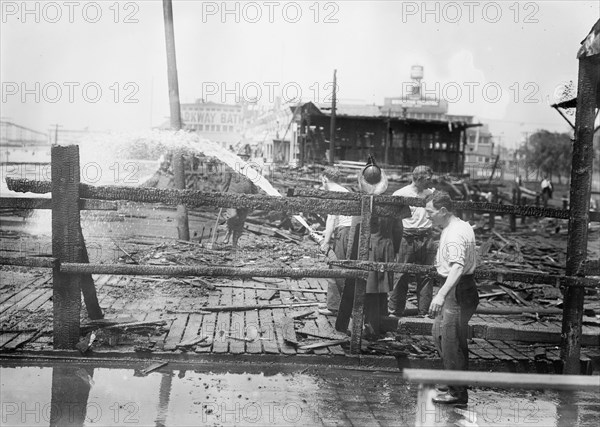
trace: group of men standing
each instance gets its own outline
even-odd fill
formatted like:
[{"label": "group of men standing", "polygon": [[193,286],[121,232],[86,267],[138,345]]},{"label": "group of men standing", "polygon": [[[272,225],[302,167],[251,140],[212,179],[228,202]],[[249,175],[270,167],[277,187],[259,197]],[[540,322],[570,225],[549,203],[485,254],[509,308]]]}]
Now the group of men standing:
[{"label": "group of men standing", "polygon": [[[410,206],[410,212],[398,218],[375,218],[371,225],[370,261],[436,265],[441,285],[435,294],[432,278],[422,274],[396,274],[393,280],[390,272],[371,272],[367,281],[365,304],[365,332],[379,333],[379,319],[383,316],[401,317],[404,313],[410,282],[415,281],[419,315],[428,315],[434,319],[432,335],[445,369],[468,370],[468,349],[467,344],[468,322],[474,313],[478,304],[478,295],[473,273],[476,266],[476,254],[475,237],[472,227],[454,214],[453,202],[448,193],[429,188],[433,174],[430,167],[422,165],[413,169],[412,182],[392,194],[398,196],[424,199],[425,206]],[[336,259],[356,259],[357,236],[352,249],[347,247],[353,217],[329,214],[321,250],[330,255],[332,249]],[[336,328],[345,333],[354,291],[354,281],[336,279],[329,282],[327,298],[327,308],[319,311],[323,314],[337,316]],[[383,171],[370,160],[359,176],[359,188],[363,194],[382,194],[387,188],[387,180]],[[444,404],[466,404],[468,399],[466,387],[448,387],[440,390],[433,402]],[[346,192],[350,191],[340,184],[340,171],[329,166],[322,174],[323,189],[330,191]],[[441,236],[437,245],[434,236],[434,227],[441,227]]]}]

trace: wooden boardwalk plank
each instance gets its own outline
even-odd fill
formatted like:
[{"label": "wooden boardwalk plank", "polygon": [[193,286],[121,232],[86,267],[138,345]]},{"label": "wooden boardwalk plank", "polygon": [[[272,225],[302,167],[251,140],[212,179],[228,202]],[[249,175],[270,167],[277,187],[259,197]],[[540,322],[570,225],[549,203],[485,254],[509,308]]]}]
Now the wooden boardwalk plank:
[{"label": "wooden boardwalk plank", "polygon": [[518,350],[513,343],[505,341],[494,341],[499,344],[503,344],[503,346],[500,345],[497,347],[506,353],[515,360],[520,361],[529,360],[529,357]]},{"label": "wooden boardwalk plank", "polygon": [[[296,354],[296,347],[287,343],[284,339],[283,331],[282,327],[283,321],[283,317],[287,316],[291,317],[293,315],[288,313],[287,309],[278,308],[280,309],[273,309],[272,312],[273,317],[276,336],[279,347],[281,352],[285,354]],[[282,302],[287,303],[292,301],[292,294],[288,291],[280,290],[280,295]],[[284,287],[288,288],[295,286],[291,280],[287,279]]]},{"label": "wooden boardwalk plank", "polygon": [[279,354],[280,352],[277,340],[275,329],[273,313],[273,309],[262,309],[258,311],[258,315],[260,323],[261,338],[260,337],[264,352],[270,354]]},{"label": "wooden boardwalk plank", "polygon": [[182,337],[185,330],[188,319],[188,314],[178,314],[175,319],[170,326],[169,331],[165,340],[164,348],[166,351],[170,351],[175,350],[176,346],[181,340]]},{"label": "wooden boardwalk plank", "polygon": [[0,335],[0,348],[4,348],[5,345],[16,337],[21,333],[17,332],[2,332]]},{"label": "wooden boardwalk plank", "polygon": [[23,345],[29,341],[36,333],[37,335],[37,331],[32,331],[28,332],[22,332],[15,338],[6,343],[2,348],[8,350],[13,350]]},{"label": "wooden boardwalk plank", "polygon": [[[316,321],[319,331],[326,335],[338,338],[346,338],[347,336],[336,331],[330,322],[330,319],[336,319],[332,316],[326,316],[318,315]],[[343,349],[340,345],[336,345],[328,347],[331,354],[336,355],[344,355],[345,353]]]},{"label": "wooden boardwalk plank", "polygon": [[[235,354],[241,354],[245,352],[245,334],[246,330],[245,319],[245,312],[241,311],[235,311],[231,313],[231,322],[229,334],[235,338],[230,338],[229,341],[230,353]],[[232,305],[244,305],[244,290],[240,289],[232,289]],[[237,285],[241,285],[244,283],[240,280],[236,280],[232,282]]]},{"label": "wooden boardwalk plank", "polygon": [[2,311],[0,313],[3,316],[7,316],[16,312],[23,309],[26,309],[28,305],[40,297],[45,293],[47,293],[47,289],[36,289],[31,291],[21,299],[15,302],[11,306],[7,307]]},{"label": "wooden boardwalk plank", "polygon": [[[217,313],[216,327],[212,351],[215,353],[227,353],[229,349],[229,345],[230,341],[228,337],[230,329],[231,319],[231,312],[222,312]],[[222,287],[221,292],[220,305],[232,305],[232,288]]]},{"label": "wooden boardwalk plank", "polygon": [[[246,319],[245,324],[247,337],[254,340],[246,343],[246,352],[253,354],[263,353],[262,342],[260,339],[260,327],[258,311],[256,310],[250,310],[245,312]],[[244,299],[244,304],[248,305],[255,304],[257,299],[257,291],[253,289],[243,289]]]},{"label": "wooden boardwalk plank", "polygon": [[496,346],[496,343],[501,346],[500,342],[493,340],[488,340],[487,343],[488,344],[485,348],[487,351],[494,355],[495,358],[501,361],[509,361],[513,360],[513,358]]},{"label": "wooden boardwalk plank", "polygon": [[286,316],[285,309],[279,308],[277,309],[271,309],[272,313],[277,343],[278,343],[281,353],[286,354],[296,354],[296,348],[293,346],[287,343],[284,339],[283,331],[282,327],[283,317]]},{"label": "wooden boardwalk plank", "polygon": [[28,283],[23,286],[19,289],[13,292],[4,292],[0,297],[0,312],[4,310],[7,307],[13,305],[17,301],[18,301],[28,294],[32,289],[37,289],[41,287],[51,280],[51,274],[49,273],[33,279]]},{"label": "wooden boardwalk plank", "polygon": [[[207,342],[214,343],[215,337],[216,327],[217,313],[211,312],[212,313],[203,315],[202,323],[200,331],[201,331],[201,334],[207,336]],[[207,306],[212,307],[218,306],[221,295],[221,292],[218,290],[210,291],[207,302]],[[213,344],[209,345],[197,346],[195,350],[198,353],[208,353],[212,351]]]},{"label": "wooden boardwalk plank", "polygon": [[494,355],[489,352],[485,349],[486,344],[486,340],[474,338],[469,345],[469,351],[479,358],[487,360],[491,360],[495,359]]}]

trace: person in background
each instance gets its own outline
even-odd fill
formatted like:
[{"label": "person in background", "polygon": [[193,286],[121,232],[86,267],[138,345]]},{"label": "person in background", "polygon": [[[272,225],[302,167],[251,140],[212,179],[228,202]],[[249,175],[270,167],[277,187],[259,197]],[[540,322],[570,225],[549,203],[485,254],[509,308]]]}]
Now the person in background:
[{"label": "person in background", "polygon": [[552,198],[553,188],[551,182],[547,176],[544,176],[544,178],[541,182],[541,190],[543,205],[544,208],[546,208],[548,204],[548,200]]},{"label": "person in background", "polygon": [[[396,263],[406,263],[426,265],[433,265],[435,250],[432,234],[432,224],[427,215],[424,207],[411,207],[411,216],[402,220],[403,229],[402,236],[396,259]],[[391,316],[399,317],[403,314],[406,303],[409,284],[412,279],[416,280],[417,284],[416,290],[419,315],[427,315],[432,297],[432,280],[421,274],[397,273],[392,290],[389,295],[388,310]],[[394,196],[412,197],[424,199],[433,192],[428,187],[433,174],[430,167],[422,165],[416,167],[413,171],[411,183],[393,193]]]},{"label": "person in background", "polygon": [[[393,277],[391,272],[371,271],[368,275],[366,282],[366,291],[364,303],[364,334],[366,338],[371,338],[381,334],[381,318],[387,314],[387,296],[391,288]],[[372,215],[370,240],[369,261],[389,263],[394,261],[394,245],[392,239],[393,225],[395,218],[386,218]],[[388,188],[388,178],[384,171],[375,162],[370,155],[367,164],[358,175],[358,186],[362,195],[382,195]],[[337,331],[346,332],[348,328],[353,306],[355,285],[355,280],[349,279],[345,286],[335,327]],[[354,242],[350,259],[358,259],[358,243],[360,232],[360,225],[357,225],[354,237]],[[402,217],[410,215],[407,208]]]},{"label": "person in background", "polygon": [[[468,322],[476,310],[479,300],[477,286],[473,276],[477,259],[475,236],[471,225],[454,215],[452,198],[445,191],[437,191],[426,197],[426,212],[433,225],[443,227],[436,255],[435,262],[437,272],[445,280],[430,304],[429,316],[435,319],[432,329],[432,337],[442,360],[444,369],[449,370],[468,370]],[[449,386],[446,392],[439,393],[433,400],[436,404],[466,404],[468,400],[468,392],[466,386]]]},{"label": "person in background", "polygon": [[[248,208],[228,208],[224,214],[228,230],[224,239],[224,243],[229,243],[230,238],[232,238],[232,247],[237,250],[238,241],[242,234],[244,229],[245,221],[249,212]],[[226,192],[240,194],[255,194],[259,191],[256,186],[243,172],[246,168],[242,168],[242,173],[238,173],[229,167],[225,166],[226,170],[224,182],[221,191]],[[239,154],[240,158],[247,161],[250,156],[243,154]]]},{"label": "person in background", "polygon": [[[349,234],[352,223],[352,217],[340,215],[328,215],[323,239],[320,244],[320,248],[328,257],[332,249],[336,260],[345,260]],[[345,280],[342,278],[328,279],[327,296],[326,308],[322,308],[318,310],[321,314],[335,316],[338,311]],[[335,167],[326,167],[321,176],[321,180],[324,190],[328,191],[343,192],[349,192],[349,190],[342,186],[339,182],[341,177],[341,173],[339,169]]]}]

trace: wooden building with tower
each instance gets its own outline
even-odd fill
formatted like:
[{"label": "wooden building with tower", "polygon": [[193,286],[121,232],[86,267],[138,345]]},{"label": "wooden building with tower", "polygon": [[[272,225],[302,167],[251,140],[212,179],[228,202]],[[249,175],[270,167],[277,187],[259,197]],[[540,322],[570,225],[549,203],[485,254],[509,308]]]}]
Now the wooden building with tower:
[{"label": "wooden building with tower", "polygon": [[[403,115],[399,116],[385,111],[385,107],[374,106],[350,106],[338,105],[336,115],[335,150],[334,156],[336,160],[365,161],[370,153],[386,165],[412,167],[421,164],[429,165],[438,173],[463,173],[465,159],[466,128],[480,126],[462,118],[453,121],[448,115],[445,120],[412,118]],[[331,109],[309,102],[302,105],[299,110],[298,137],[299,163],[311,163],[324,161],[328,156],[331,115]]]}]

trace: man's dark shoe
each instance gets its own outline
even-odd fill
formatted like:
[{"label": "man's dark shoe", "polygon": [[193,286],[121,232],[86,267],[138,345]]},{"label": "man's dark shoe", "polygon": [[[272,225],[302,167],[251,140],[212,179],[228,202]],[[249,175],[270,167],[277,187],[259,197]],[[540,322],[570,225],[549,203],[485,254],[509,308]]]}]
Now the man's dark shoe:
[{"label": "man's dark shoe", "polygon": [[448,386],[444,385],[437,385],[435,388],[438,393],[444,393],[448,392]]},{"label": "man's dark shoe", "polygon": [[468,398],[464,397],[460,397],[454,396],[448,393],[442,393],[444,394],[439,394],[431,400],[435,403],[442,404],[467,404],[468,400]]}]

